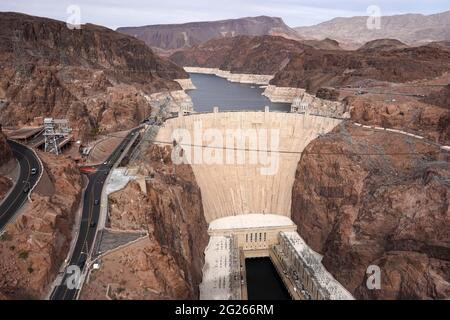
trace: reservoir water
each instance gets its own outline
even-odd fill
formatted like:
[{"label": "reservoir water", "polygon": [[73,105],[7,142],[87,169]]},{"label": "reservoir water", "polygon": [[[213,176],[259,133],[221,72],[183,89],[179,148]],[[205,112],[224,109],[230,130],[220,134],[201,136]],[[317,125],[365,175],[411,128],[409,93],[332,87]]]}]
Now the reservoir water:
[{"label": "reservoir water", "polygon": [[261,95],[264,90],[257,85],[247,84],[233,83],[214,75],[199,74],[191,73],[191,79],[197,89],[188,91],[188,94],[191,98],[194,104],[194,110],[198,112],[211,112],[215,106],[218,106],[220,111],[241,110],[264,110],[264,106],[269,106],[271,111],[282,111],[286,112],[290,111],[290,105],[281,103],[273,103],[267,98]]},{"label": "reservoir water", "polygon": [[290,300],[291,298],[280,277],[272,263],[270,258],[258,258],[254,259],[245,259],[247,282],[248,300]]}]

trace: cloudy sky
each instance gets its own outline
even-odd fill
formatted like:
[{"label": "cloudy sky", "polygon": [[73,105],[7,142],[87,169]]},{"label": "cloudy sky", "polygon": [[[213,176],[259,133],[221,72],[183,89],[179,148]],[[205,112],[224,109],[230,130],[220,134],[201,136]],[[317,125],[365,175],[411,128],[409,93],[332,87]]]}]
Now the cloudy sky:
[{"label": "cloudy sky", "polygon": [[120,26],[136,26],[153,24],[176,23],[195,21],[206,21],[262,15],[282,17],[288,25],[295,27],[319,23],[340,16],[349,16],[366,15],[367,8],[372,5],[379,6],[383,15],[387,15],[407,13],[417,13],[430,14],[450,10],[450,0],[313,0],[226,0],[222,1],[208,0],[54,0],[0,0],[0,11],[14,11],[66,21],[68,16],[67,9],[70,5],[78,5],[81,10],[81,23],[93,23],[106,26],[114,29]]}]

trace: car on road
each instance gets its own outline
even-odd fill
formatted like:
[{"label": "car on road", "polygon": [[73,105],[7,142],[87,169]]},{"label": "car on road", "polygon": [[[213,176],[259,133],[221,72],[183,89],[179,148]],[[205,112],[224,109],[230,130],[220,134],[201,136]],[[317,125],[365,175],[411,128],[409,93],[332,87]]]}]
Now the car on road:
[{"label": "car on road", "polygon": [[93,220],[90,224],[90,228],[95,228],[97,225],[98,224],[94,221]]},{"label": "car on road", "polygon": [[82,269],[83,269],[86,263],[87,258],[85,257],[87,256],[83,255],[78,262],[78,266]]},{"label": "car on road", "polygon": [[37,171],[37,169],[36,168],[32,168],[31,171],[31,175],[36,175]]},{"label": "car on road", "polygon": [[99,200],[97,199],[94,200],[94,205],[97,206],[99,205]]},{"label": "car on road", "polygon": [[23,190],[24,193],[29,193],[30,190],[29,186],[25,186]]}]

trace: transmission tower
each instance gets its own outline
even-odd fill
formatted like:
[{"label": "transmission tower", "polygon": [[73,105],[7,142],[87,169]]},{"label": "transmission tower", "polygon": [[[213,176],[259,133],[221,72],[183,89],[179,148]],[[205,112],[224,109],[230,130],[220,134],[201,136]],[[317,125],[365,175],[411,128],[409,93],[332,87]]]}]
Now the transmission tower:
[{"label": "transmission tower", "polygon": [[45,148],[45,152],[50,152],[59,155],[60,153],[59,147],[58,145],[61,140],[68,137],[72,130],[70,127],[67,119],[62,119],[44,118],[44,126]]}]

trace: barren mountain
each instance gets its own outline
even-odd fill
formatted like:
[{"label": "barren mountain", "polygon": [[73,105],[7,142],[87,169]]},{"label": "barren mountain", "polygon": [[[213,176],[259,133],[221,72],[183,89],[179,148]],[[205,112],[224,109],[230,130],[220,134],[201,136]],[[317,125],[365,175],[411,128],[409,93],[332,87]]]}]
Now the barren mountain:
[{"label": "barren mountain", "polygon": [[181,49],[201,44],[215,38],[219,38],[232,37],[242,35],[279,35],[287,38],[296,39],[300,39],[296,32],[285,24],[281,18],[262,16],[258,17],[251,17],[218,21],[204,22],[197,22],[182,24],[156,25],[137,27],[126,27],[118,28],[117,31],[133,36],[144,41],[151,47],[168,51],[171,50]]},{"label": "barren mountain", "polygon": [[135,125],[149,112],[150,107],[145,96],[153,92],[181,89],[173,79],[189,77],[184,71],[169,61],[159,58],[142,42],[132,37],[121,34],[100,26],[90,25],[83,25],[80,30],[69,30],[63,22],[13,13],[0,13],[0,99],[5,101],[0,116],[0,121],[5,125],[14,125],[31,122],[35,116],[67,117],[74,127],[80,129],[80,134],[86,134],[93,131],[125,129]]},{"label": "barren mountain", "polygon": [[385,38],[390,38],[399,40],[409,45],[421,45],[429,42],[436,41],[450,40],[450,11],[431,15],[411,14],[388,16],[381,17],[381,28],[372,30],[367,27],[368,17],[336,18],[326,22],[313,26],[295,28],[299,36],[320,40],[327,38],[332,38],[340,42],[345,48],[355,49],[369,41]]},{"label": "barren mountain", "polygon": [[286,65],[295,54],[303,51],[306,46],[296,41],[274,36],[241,36],[237,37],[211,40],[206,43],[181,51],[175,53],[169,58],[180,66],[207,67],[218,68],[236,73],[263,74],[267,75],[276,73]]}]

